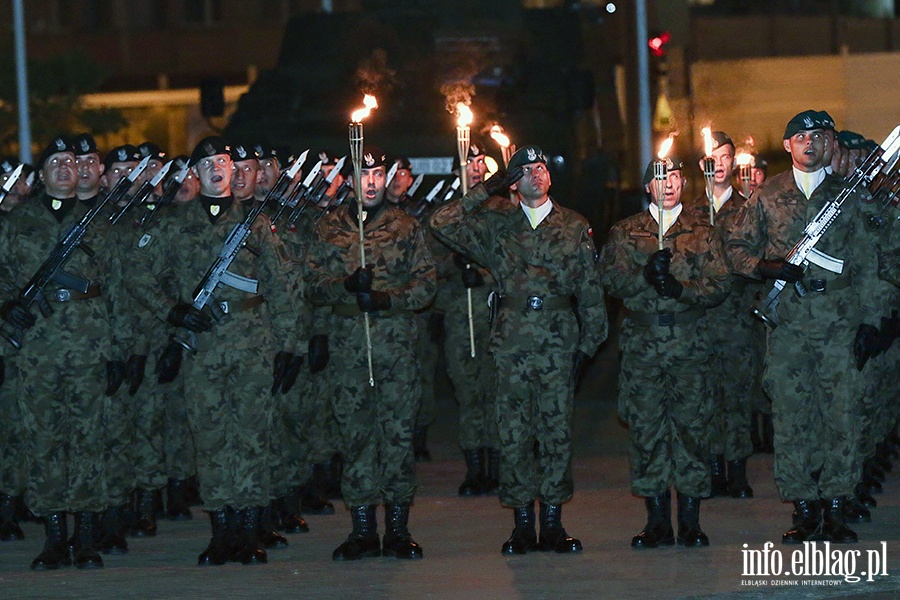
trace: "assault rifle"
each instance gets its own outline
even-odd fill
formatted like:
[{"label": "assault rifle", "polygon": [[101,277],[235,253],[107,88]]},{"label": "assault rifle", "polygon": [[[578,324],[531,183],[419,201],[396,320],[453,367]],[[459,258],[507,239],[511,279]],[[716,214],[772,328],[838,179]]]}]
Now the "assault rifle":
[{"label": "assault rifle", "polygon": [[[216,302],[211,302],[214,292],[220,283],[239,290],[254,294],[258,294],[258,281],[232,273],[228,269],[241,250],[245,247],[247,240],[252,232],[252,225],[271,199],[283,195],[300,168],[302,156],[298,158],[291,167],[280,175],[278,179],[263,201],[253,206],[241,223],[236,224],[226,239],[216,258],[194,291],[192,306],[199,311],[208,305],[214,318],[219,321],[223,320],[227,314],[225,309]],[[196,335],[191,330],[181,329],[171,339],[193,354],[196,354]]]},{"label": "assault rifle", "polygon": [[[841,212],[843,203],[858,190],[866,189],[879,174],[889,178],[893,175],[884,170],[895,167],[897,161],[895,156],[900,150],[900,126],[897,126],[881,145],[874,150],[854,171],[846,181],[842,190],[832,201],[828,202],[806,226],[802,237],[794,246],[785,258],[788,263],[805,267],[812,263],[832,272],[840,274],[843,269],[843,261],[827,255],[814,248]],[[773,330],[777,325],[777,316],[775,312],[779,301],[779,295],[786,285],[786,281],[780,279],[775,281],[772,289],[767,296],[752,307],[753,313],[764,321]],[[807,293],[805,286],[799,281],[794,284],[797,294],[802,297]]]},{"label": "assault rifle", "polygon": [[174,162],[169,160],[151,180],[143,182],[136,193],[129,199],[127,203],[123,206],[115,213],[108,218],[111,225],[116,225],[123,215],[130,211],[133,207],[142,204],[155,188],[163,179],[168,172]]},{"label": "assault rifle", "polygon": [[322,163],[320,159],[309,172],[304,179],[304,180],[294,187],[286,198],[283,198],[279,209],[271,220],[272,231],[275,232],[276,223],[287,208],[295,209],[298,203],[314,184],[323,177],[320,175]]},{"label": "assault rifle", "polygon": [[19,164],[12,172],[2,186],[0,186],[0,205],[4,201],[20,177],[24,165]]},{"label": "assault rifle", "polygon": [[302,205],[298,199],[297,207],[291,214],[289,220],[289,225],[292,230],[296,230],[296,223],[302,213],[309,203],[317,204],[321,201],[328,189],[344,165],[346,157],[341,157],[325,178],[317,177],[317,181],[312,183],[309,189],[304,195]]},{"label": "assault rifle", "polygon": [[163,185],[163,194],[153,210],[149,210],[143,217],[140,225],[142,230],[148,230],[156,218],[162,208],[168,206],[172,203],[187,175],[190,169],[186,161],[184,166],[172,177],[167,180]]},{"label": "assault rifle", "polygon": [[336,191],[334,197],[327,196],[327,202],[315,219],[313,223],[317,223],[334,207],[340,206],[350,193],[353,186],[346,179]]},{"label": "assault rifle", "polygon": [[418,218],[434,200],[445,186],[445,181],[441,180],[436,183],[426,196],[415,202],[410,204],[406,208],[408,213],[412,216]]},{"label": "assault rifle", "polygon": [[[122,179],[75,224],[66,233],[56,244],[47,258],[31,278],[16,300],[27,310],[36,304],[44,318],[50,317],[54,311],[43,293],[51,281],[62,287],[57,294],[60,298],[71,297],[71,291],[87,294],[91,281],[66,272],[63,268],[76,248],[80,248],[91,257],[95,252],[82,242],[90,224],[110,202],[114,204],[120,201],[134,182],[149,163],[149,157],[142,160],[128,176]],[[21,349],[23,331],[5,321],[0,328],[0,334],[17,350]]]}]

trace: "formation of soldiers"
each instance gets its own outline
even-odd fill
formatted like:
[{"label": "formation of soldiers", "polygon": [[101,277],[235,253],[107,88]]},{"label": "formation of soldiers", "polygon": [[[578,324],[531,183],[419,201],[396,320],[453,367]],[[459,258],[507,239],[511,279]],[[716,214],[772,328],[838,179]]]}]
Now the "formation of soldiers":
[{"label": "formation of soldiers", "polygon": [[[336,561],[382,556],[416,560],[425,554],[408,529],[417,460],[426,458],[425,432],[434,415],[434,376],[440,344],[459,407],[459,444],[467,467],[459,496],[494,494],[513,512],[514,528],[501,552],[579,552],[583,546],[562,525],[562,505],[572,498],[572,424],[575,387],[583,367],[609,334],[605,294],[621,299],[626,311],[620,335],[619,415],[630,427],[632,493],[645,499],[648,521],[631,546],[709,545],[700,523],[700,500],[712,496],[753,497],[746,460],[757,449],[774,446],[776,484],[794,510],[784,543],[857,541],[848,523],[869,520],[896,441],[897,395],[888,380],[897,363],[900,245],[894,187],[870,182],[845,192],[874,149],[863,137],[836,130],[827,112],[806,111],[789,120],[783,139],[793,170],[766,179],[766,162],[758,156],[742,191],[734,188],[735,145],[725,132],[713,132],[709,194],[691,202],[683,198],[686,164],[674,155],[647,166],[648,209],[614,225],[603,248],[595,248],[589,222],[550,196],[551,176],[543,150],[531,144],[514,152],[505,168],[489,173],[484,144],[474,139],[460,176],[468,193],[454,198],[449,185],[417,199],[410,162],[366,145],[357,173],[327,152],[288,158],[263,144],[234,144],[216,136],[202,140],[189,156],[168,157],[156,144],[123,145],[102,156],[90,134],[53,139],[32,169],[4,158],[0,212],[0,332],[4,336],[0,385],[0,540],[23,539],[19,520],[30,515],[43,520],[47,540],[32,569],[102,568],[102,555],[128,552],[128,536],[155,536],[158,515],[187,520],[196,502],[210,515],[211,539],[198,564],[267,563],[267,550],[289,544],[284,534],[310,531],[302,511],[330,514],[336,486],[351,515],[352,532],[332,553]],[[788,260],[791,249],[821,208],[844,193],[843,211],[815,249],[842,265]],[[770,331],[749,310],[775,281],[804,291],[782,294]],[[677,493],[677,536],[672,524],[671,487]],[[383,536],[377,524],[377,507],[384,506]]]}]

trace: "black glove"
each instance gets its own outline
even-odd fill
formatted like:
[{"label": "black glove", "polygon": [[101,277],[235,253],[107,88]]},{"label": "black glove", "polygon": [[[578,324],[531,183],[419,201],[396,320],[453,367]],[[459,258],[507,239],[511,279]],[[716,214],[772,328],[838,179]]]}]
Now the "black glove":
[{"label": "black glove", "polygon": [[121,385],[125,381],[126,371],[125,361],[111,360],[106,363],[107,386],[104,394],[108,397],[113,395],[117,392]]},{"label": "black glove", "polygon": [[0,305],[0,318],[8,322],[20,330],[27,330],[34,326],[36,322],[36,317],[17,300],[11,300]]},{"label": "black glove", "polygon": [[439,344],[443,341],[445,333],[445,314],[442,312],[432,311],[429,317],[428,324],[429,340],[434,343]]},{"label": "black glove", "polygon": [[320,372],[326,368],[330,357],[329,353],[328,336],[319,334],[312,336],[309,341],[308,346],[308,360],[311,373],[316,373]]},{"label": "black glove", "polygon": [[801,280],[804,272],[803,267],[789,263],[783,259],[777,259],[773,260],[763,260],[758,263],[758,271],[761,277],[765,279],[778,279],[783,280],[788,283],[794,283]]},{"label": "black glove", "polygon": [[271,390],[272,395],[275,395],[280,389],[282,393],[287,393],[295,383],[300,371],[303,361],[303,357],[286,351],[278,351],[274,357],[273,370],[273,384]]},{"label": "black glove", "polygon": [[131,355],[126,364],[126,378],[129,383],[128,394],[133,397],[141,386],[145,376],[147,357],[146,355]]},{"label": "black glove", "polygon": [[654,252],[649,258],[643,269],[644,279],[652,285],[655,285],[655,281],[658,276],[667,274],[669,273],[672,256],[672,251],[668,248]]},{"label": "black glove", "polygon": [[590,357],[585,353],[579,350],[575,352],[572,374],[573,382],[576,386],[581,377],[585,366]]},{"label": "black glove", "polygon": [[887,341],[889,345],[900,336],[900,316],[898,316],[898,310],[894,309],[892,312],[891,317],[881,317],[880,330]]},{"label": "black glove", "polygon": [[480,287],[484,285],[484,278],[476,267],[470,267],[461,271],[462,281],[465,287],[469,289]]},{"label": "black glove", "polygon": [[522,178],[524,171],[523,166],[518,166],[507,172],[505,172],[501,169],[496,172],[483,182],[484,189],[488,195],[493,196],[499,194],[508,190],[510,186]]},{"label": "black glove", "polygon": [[371,267],[362,268],[358,267],[353,273],[344,279],[344,286],[347,291],[351,293],[367,292],[371,291],[373,282],[373,272]]},{"label": "black glove", "polygon": [[859,325],[854,341],[853,348],[857,369],[861,371],[869,359],[876,357],[887,349],[886,338],[875,326],[863,323]]},{"label": "black glove", "polygon": [[367,313],[371,312],[387,310],[391,308],[391,299],[387,292],[373,290],[368,292],[359,292],[356,294],[357,304],[361,311]]},{"label": "black glove", "polygon": [[190,304],[180,302],[171,308],[167,316],[167,321],[174,325],[188,329],[196,333],[201,333],[211,330],[212,326],[212,320],[207,314],[197,309]]},{"label": "black glove", "polygon": [[656,291],[659,296],[677,299],[681,296],[683,290],[683,286],[674,276],[669,273],[656,276],[653,285]]},{"label": "black glove", "polygon": [[182,355],[183,347],[176,342],[170,341],[161,354],[156,363],[155,372],[158,376],[158,383],[163,384],[170,383],[176,379],[180,371],[182,360]]}]

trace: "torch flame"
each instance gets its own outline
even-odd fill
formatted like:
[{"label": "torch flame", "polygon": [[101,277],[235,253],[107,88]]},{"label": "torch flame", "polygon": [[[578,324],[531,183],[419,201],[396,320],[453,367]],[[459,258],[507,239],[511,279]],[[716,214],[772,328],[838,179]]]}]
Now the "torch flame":
[{"label": "torch flame", "polygon": [[661,160],[665,159],[674,142],[674,136],[670,135],[667,139],[663,141],[658,152],[657,157]]},{"label": "torch flame", "polygon": [[509,138],[503,132],[503,128],[496,124],[491,127],[490,132],[491,137],[503,148],[508,148],[510,144]]},{"label": "torch flame", "polygon": [[752,165],[753,161],[753,158],[751,154],[745,152],[741,152],[735,157],[735,161],[737,165],[742,166]]},{"label": "torch flame", "polygon": [[458,116],[457,125],[459,128],[468,127],[472,123],[473,119],[473,114],[469,107],[462,102],[456,104]]},{"label": "torch flame", "polygon": [[713,148],[713,141],[711,133],[711,128],[708,126],[701,129],[704,140],[704,152],[706,157],[711,156]]},{"label": "torch flame", "polygon": [[378,107],[377,100],[374,96],[367,94],[364,97],[364,107],[353,112],[351,116],[351,122],[359,123],[370,114],[371,110]]}]

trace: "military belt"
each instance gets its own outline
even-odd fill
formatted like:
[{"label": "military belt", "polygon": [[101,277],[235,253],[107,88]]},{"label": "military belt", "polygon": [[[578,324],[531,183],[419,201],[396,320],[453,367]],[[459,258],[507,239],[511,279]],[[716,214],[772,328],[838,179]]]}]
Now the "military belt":
[{"label": "military belt", "polygon": [[634,322],[641,325],[656,326],[668,326],[688,324],[696,321],[705,315],[706,311],[703,307],[695,307],[685,311],[674,313],[656,313],[636,311],[629,311],[627,316]]},{"label": "military belt", "polygon": [[573,307],[571,296],[511,295],[502,295],[500,301],[500,308],[510,310],[538,311],[539,310],[571,310]]},{"label": "military belt", "polygon": [[846,276],[828,280],[822,278],[811,278],[803,282],[807,290],[811,292],[824,293],[831,291],[835,291],[847,288],[850,286],[850,278]]},{"label": "military belt", "polygon": [[[346,317],[355,317],[364,314],[360,309],[358,305],[354,303],[355,304],[337,304],[332,306],[332,313],[337,316]],[[397,315],[407,311],[392,308],[387,310],[377,311],[370,313],[371,315],[380,317]]]},{"label": "military belt", "polygon": [[260,307],[265,301],[265,297],[262,295],[257,295],[250,298],[239,301],[219,301],[218,304],[224,314],[232,314],[249,311]]},{"label": "military belt", "polygon": [[102,296],[102,291],[100,286],[96,284],[91,284],[88,288],[87,292],[83,293],[78,291],[63,288],[58,289],[47,295],[47,299],[52,302],[57,302],[62,303],[77,300],[84,300]]}]

